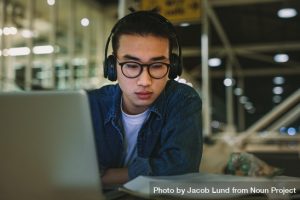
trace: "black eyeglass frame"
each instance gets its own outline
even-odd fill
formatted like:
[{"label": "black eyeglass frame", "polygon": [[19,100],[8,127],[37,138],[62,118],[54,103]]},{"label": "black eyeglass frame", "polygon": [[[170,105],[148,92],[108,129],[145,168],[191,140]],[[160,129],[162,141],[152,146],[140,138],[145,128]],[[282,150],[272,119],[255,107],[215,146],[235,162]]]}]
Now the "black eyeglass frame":
[{"label": "black eyeglass frame", "polygon": [[[131,79],[139,77],[142,73],[144,69],[144,67],[147,67],[147,70],[150,77],[154,79],[161,79],[167,75],[171,66],[172,65],[167,63],[161,62],[154,62],[149,64],[143,63],[141,63],[133,61],[119,62],[117,59],[117,62],[121,67],[122,74],[126,77]],[[129,63],[134,63],[140,66],[140,71],[136,76],[132,77],[130,77],[124,74],[123,70],[123,66]],[[156,64],[163,64],[167,66],[168,67],[166,73],[162,76],[158,78],[157,77],[153,77],[150,72],[150,67]]]}]

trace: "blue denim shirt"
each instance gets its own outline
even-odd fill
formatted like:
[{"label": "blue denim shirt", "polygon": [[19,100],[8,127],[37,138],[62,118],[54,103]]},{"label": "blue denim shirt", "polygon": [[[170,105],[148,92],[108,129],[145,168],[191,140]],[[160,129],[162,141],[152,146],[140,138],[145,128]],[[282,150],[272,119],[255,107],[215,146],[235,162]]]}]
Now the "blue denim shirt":
[{"label": "blue denim shirt", "polygon": [[[201,114],[201,101],[199,96],[193,88],[173,80],[169,80],[165,88],[149,109],[150,113],[139,132],[137,140],[137,157],[128,167],[129,178],[131,179],[141,175],[155,176],[166,175],[174,175],[198,171],[202,153],[202,137]],[[118,84],[105,86],[99,89],[88,92],[89,97],[97,150],[98,158],[100,169],[115,168],[122,167],[125,157],[125,150],[123,142],[124,131],[122,125],[120,105],[122,92]]]}]

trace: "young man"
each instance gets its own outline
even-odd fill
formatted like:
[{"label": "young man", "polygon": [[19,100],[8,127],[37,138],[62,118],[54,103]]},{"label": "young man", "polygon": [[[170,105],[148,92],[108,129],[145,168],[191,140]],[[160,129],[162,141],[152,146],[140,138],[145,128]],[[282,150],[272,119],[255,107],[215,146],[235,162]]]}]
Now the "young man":
[{"label": "young man", "polygon": [[[106,86],[96,90],[89,92],[89,96],[97,149],[103,184],[118,184],[123,183],[139,175],[159,176],[164,175],[174,175],[198,171],[202,153],[201,110],[201,100],[193,87],[171,80],[181,73],[180,64],[180,50],[178,55],[171,52],[175,45],[180,49],[173,25],[160,15],[149,11],[140,11],[127,15],[117,23],[107,41],[105,53],[104,76],[111,80],[117,80],[119,84]],[[107,57],[107,51],[111,36],[112,40],[113,54]]]}]

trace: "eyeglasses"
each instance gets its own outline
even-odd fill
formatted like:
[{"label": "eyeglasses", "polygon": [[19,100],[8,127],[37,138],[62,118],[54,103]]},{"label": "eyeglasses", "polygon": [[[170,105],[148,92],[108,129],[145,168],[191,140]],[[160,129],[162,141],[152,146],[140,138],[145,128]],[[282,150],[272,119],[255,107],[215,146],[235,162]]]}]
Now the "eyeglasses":
[{"label": "eyeglasses", "polygon": [[143,68],[146,67],[147,67],[148,73],[150,76],[151,77],[155,79],[160,79],[167,75],[168,72],[170,67],[170,64],[165,63],[161,62],[157,62],[149,64],[143,64],[136,62],[132,61],[128,62],[124,62],[120,63],[121,62],[117,61],[120,66],[121,66],[121,70],[124,76],[128,78],[135,78],[139,76],[143,72]]}]

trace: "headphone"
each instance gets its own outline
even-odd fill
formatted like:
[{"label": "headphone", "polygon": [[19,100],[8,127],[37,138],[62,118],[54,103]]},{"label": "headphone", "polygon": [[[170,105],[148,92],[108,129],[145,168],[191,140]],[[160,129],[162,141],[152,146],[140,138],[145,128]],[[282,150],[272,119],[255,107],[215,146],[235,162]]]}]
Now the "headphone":
[{"label": "headphone", "polygon": [[178,52],[178,54],[172,53],[171,51],[170,56],[170,66],[169,73],[168,77],[171,79],[175,79],[176,77],[181,75],[182,71],[181,59],[181,47],[178,41],[178,38],[174,27],[171,22],[170,22],[164,17],[152,11],[138,11],[127,15],[119,20],[114,26],[107,40],[105,48],[105,57],[103,69],[104,71],[104,77],[109,79],[111,81],[116,81],[117,79],[116,56],[112,55],[107,56],[108,48],[111,38],[115,32],[118,28],[120,24],[127,20],[129,18],[143,16],[147,16],[152,18],[157,21],[163,25],[165,25],[170,32],[170,36],[171,40],[170,41],[172,45],[172,49],[174,43],[176,44]]}]

